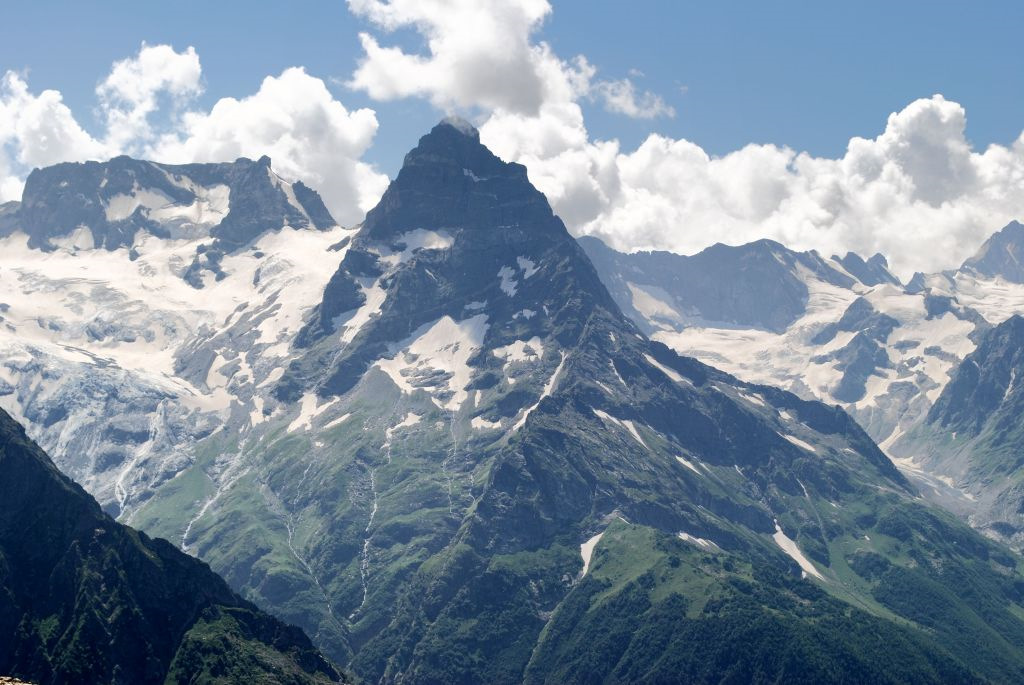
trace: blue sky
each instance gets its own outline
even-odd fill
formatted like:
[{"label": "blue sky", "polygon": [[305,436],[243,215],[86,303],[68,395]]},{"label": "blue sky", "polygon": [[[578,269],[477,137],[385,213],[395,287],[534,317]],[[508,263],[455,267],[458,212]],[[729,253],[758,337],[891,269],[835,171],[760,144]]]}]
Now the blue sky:
[{"label": "blue sky", "polygon": [[[969,115],[968,136],[978,146],[1012,141],[1024,127],[1024,52],[1021,48],[1024,3],[1016,2],[712,2],[580,0],[556,3],[539,35],[564,56],[584,54],[605,74],[624,78],[633,69],[643,72],[640,84],[660,94],[677,109],[676,117],[641,122],[588,106],[588,125],[595,134],[635,145],[651,130],[692,140],[713,154],[723,154],[750,142],[782,144],[819,155],[839,156],[852,135],[875,136],[882,130],[886,116],[914,99],[940,93],[964,105]],[[223,1],[137,2],[110,0],[102,3],[62,2],[17,3],[7,7],[0,33],[0,69],[29,70],[32,86],[59,89],[74,111],[86,113],[95,105],[94,87],[115,61],[135,53],[142,41],[195,47],[202,60],[208,104],[225,95],[242,96],[255,90],[263,77],[300,64],[324,79],[346,80],[362,53],[356,36],[368,23],[352,15],[342,0],[313,0],[290,3]],[[331,83],[338,97],[349,107],[374,105],[382,121],[381,133],[367,156],[393,174],[404,152],[439,115],[419,101],[375,104],[365,95]],[[399,35],[410,47],[422,42],[409,32]]]},{"label": "blue sky", "polygon": [[[1024,219],[1024,55],[1020,39],[1024,2],[731,2],[484,0],[314,0],[289,2],[36,2],[7,6],[0,32],[0,73],[8,72],[0,92],[0,200],[15,199],[31,167],[125,153],[181,162],[270,154],[279,173],[304,179],[320,191],[339,222],[355,223],[374,202],[410,147],[446,110],[460,112],[480,126],[483,141],[504,158],[522,162],[573,233],[598,235],[621,250],[658,248],[690,253],[718,240],[734,244],[769,236],[796,248],[885,254],[901,273],[954,266],[1009,219]],[[108,87],[106,102],[97,90],[123,59],[133,80]],[[243,99],[234,110],[225,98]]]}]

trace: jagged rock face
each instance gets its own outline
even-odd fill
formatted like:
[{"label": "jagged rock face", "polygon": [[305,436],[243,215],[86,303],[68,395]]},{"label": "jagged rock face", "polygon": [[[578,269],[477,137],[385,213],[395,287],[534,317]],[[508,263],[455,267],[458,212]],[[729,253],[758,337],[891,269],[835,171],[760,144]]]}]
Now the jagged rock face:
[{"label": "jagged rock face", "polygon": [[[293,342],[293,360],[280,378],[259,388],[275,411],[247,424],[235,423],[200,442],[196,462],[142,505],[133,521],[177,541],[209,562],[248,597],[306,628],[320,645],[367,680],[389,682],[585,682],[613,672],[619,681],[656,680],[703,672],[706,653],[725,644],[747,680],[786,678],[784,662],[745,656],[732,625],[763,625],[741,640],[764,645],[767,630],[795,637],[785,663],[842,664],[854,679],[887,680],[889,669],[905,669],[907,679],[937,681],[1017,674],[1024,664],[1012,650],[996,649],[985,662],[972,654],[989,629],[956,635],[914,613],[907,601],[933,580],[948,593],[950,580],[924,561],[930,555],[992,600],[1009,640],[1024,626],[1009,614],[1014,558],[917,501],[910,485],[844,411],[744,382],[650,341],[620,313],[586,256],[517,166],[498,161],[467,127],[442,123],[421,140],[392,186],[347,247],[314,312]],[[933,633],[860,612],[837,598],[851,589],[870,606],[879,604]],[[643,646],[676,641],[692,647],[669,665]],[[812,635],[816,621],[837,622],[839,633],[858,637],[841,645]],[[955,596],[947,610],[967,616],[974,610]],[[894,544],[910,546],[912,563],[892,552]],[[829,665],[804,672],[810,680],[825,678]],[[894,647],[899,656],[882,665],[873,660]],[[795,609],[811,601],[813,618]],[[895,582],[908,591],[886,594]]]},{"label": "jagged rock face", "polygon": [[[576,334],[581,313],[595,307],[610,311],[614,306],[589,263],[544,198],[529,182],[524,166],[502,162],[479,143],[476,132],[468,135],[450,124],[440,124],[407,156],[402,171],[367,218],[326,290],[322,301],[299,341],[315,347],[309,355],[293,364],[278,392],[293,399],[317,377],[317,392],[324,396],[344,394],[356,384],[372,362],[388,352],[388,345],[408,337],[421,327],[446,317],[455,322],[475,317],[488,321],[487,346],[497,347],[519,340],[550,336],[556,330],[564,341]],[[331,334],[340,331],[346,347],[339,351]],[[494,320],[506,321],[504,331],[494,326]],[[533,278],[538,272],[547,272],[549,278]]]},{"label": "jagged rock face", "polygon": [[[989,241],[1001,248],[986,247],[959,271],[928,275],[917,273],[905,289],[889,271],[880,254],[866,261],[854,254],[822,261],[812,253],[797,253],[777,245],[772,248],[776,283],[799,283],[791,292],[807,293],[806,299],[784,297],[752,277],[740,256],[765,250],[765,241],[735,248],[716,247],[733,258],[718,260],[712,269],[694,263],[705,254],[687,257],[665,253],[622,255],[591,238],[581,239],[618,304],[644,330],[676,350],[721,367],[747,380],[776,384],[809,398],[838,403],[853,414],[874,438],[888,447],[921,422],[958,365],[974,348],[980,334],[1017,312],[1024,312],[1024,289],[998,270],[969,266],[993,261],[982,255],[1011,255],[1015,232],[1013,223]],[[733,290],[744,293],[739,299],[748,302],[767,300],[752,315],[723,320],[699,312],[720,310],[717,299],[701,293]],[[698,276],[706,285],[679,293],[667,284]],[[794,303],[776,328],[765,319],[781,311],[774,302]],[[812,262],[825,265],[811,270]]]},{"label": "jagged rock face", "polygon": [[999,277],[1014,283],[1024,283],[1024,225],[1016,221],[1012,221],[1006,226],[987,240],[975,255],[964,262],[960,270],[986,277]]},{"label": "jagged rock face", "polygon": [[107,162],[66,163],[32,171],[27,179],[22,202],[16,210],[16,225],[29,236],[29,246],[46,249],[84,228],[87,234],[75,237],[84,246],[113,250],[134,245],[137,233],[143,230],[159,237],[184,237],[213,236],[229,249],[246,244],[261,233],[288,225],[298,228],[313,227],[324,230],[335,224],[317,194],[301,184],[286,184],[272,173],[267,156],[255,162],[244,158],[233,163],[168,165],[119,157]]},{"label": "jagged rock face", "polygon": [[591,238],[580,238],[617,303],[647,333],[676,350],[722,368],[746,380],[778,385],[805,397],[843,405],[880,443],[894,437],[922,418],[957,363],[974,348],[974,336],[990,325],[980,311],[988,312],[977,283],[966,279],[922,282],[913,292],[903,289],[878,254],[865,262],[855,254],[823,260],[815,252],[799,253],[766,240],[739,247],[716,246],[692,257],[661,253],[620,254]]},{"label": "jagged rock face", "polygon": [[1016,314],[984,335],[976,350],[960,366],[928,414],[927,422],[971,437],[976,436],[997,411],[1004,408],[1004,402],[1017,400],[1019,389],[1016,384],[1018,370],[1024,371],[1024,318]]},{"label": "jagged rock face", "polygon": [[831,266],[814,252],[798,253],[768,239],[736,247],[717,244],[689,257],[665,252],[642,252],[625,255],[613,251],[596,238],[582,237],[580,242],[619,305],[650,334],[663,326],[678,330],[689,325],[717,325],[782,332],[805,313],[809,297],[805,274],[811,274],[825,283],[844,288],[852,288],[855,280]]},{"label": "jagged rock face", "polygon": [[[619,304],[642,328],[678,351],[725,368],[744,379],[777,384],[806,397],[838,403],[849,411],[896,461],[927,497],[957,512],[986,533],[1020,548],[1024,523],[1017,512],[1024,488],[1017,480],[1016,423],[1021,411],[1009,390],[1018,314],[1024,313],[1024,291],[1018,256],[1024,248],[1024,227],[1014,221],[996,234],[957,271],[917,275],[902,289],[879,255],[865,261],[853,253],[828,263],[857,279],[852,287],[793,272],[788,277],[804,282],[810,298],[780,333],[751,320],[737,324],[701,320],[679,295],[649,287],[642,291],[638,283],[670,282],[675,273],[694,269],[693,258],[661,253],[659,266],[649,255],[621,255],[590,239],[581,239]],[[747,275],[739,263],[725,261],[715,270],[694,270],[721,290],[743,282]],[[642,257],[646,261],[643,269],[632,263]],[[755,250],[760,242],[734,251]]]},{"label": "jagged rock face", "polygon": [[912,430],[894,446],[894,453],[908,466],[948,480],[967,495],[952,503],[953,508],[966,516],[971,523],[992,537],[1002,540],[1019,550],[1024,546],[1024,489],[1020,486],[1024,473],[1024,434],[1020,419],[1024,411],[1024,392],[1018,378],[1024,378],[1024,318],[1014,316],[981,336],[977,349],[965,359],[937,399],[923,423]]},{"label": "jagged rock face", "polygon": [[0,410],[0,579],[0,671],[41,683],[159,683],[212,682],[211,677],[299,684],[337,682],[340,674],[317,652],[303,633],[265,615],[233,593],[206,565],[183,554],[164,540],[154,540],[110,520],[84,491],[60,473],[10,416]]},{"label": "jagged rock face", "polygon": [[899,279],[889,272],[887,261],[883,255],[877,253],[866,261],[855,253],[849,251],[843,259],[833,254],[832,259],[842,265],[845,270],[866,286],[872,286],[887,283],[895,285],[900,285]]}]

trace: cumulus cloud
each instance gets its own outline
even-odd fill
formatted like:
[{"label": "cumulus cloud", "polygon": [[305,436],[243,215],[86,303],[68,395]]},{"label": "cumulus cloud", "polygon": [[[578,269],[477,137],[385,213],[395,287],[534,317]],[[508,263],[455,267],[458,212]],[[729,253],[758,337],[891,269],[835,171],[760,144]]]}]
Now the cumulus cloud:
[{"label": "cumulus cloud", "polygon": [[457,107],[479,107],[535,114],[542,103],[551,97],[550,89],[565,86],[563,66],[546,45],[531,43],[530,36],[552,9],[546,0],[349,0],[350,10],[386,31],[412,27],[426,38],[428,55],[410,54],[397,47],[384,47],[368,32],[359,36],[365,53],[350,81],[351,87],[364,90],[377,100],[386,100],[411,96],[425,97],[442,110]]},{"label": "cumulus cloud", "polygon": [[350,112],[330,94],[323,81],[308,74],[301,68],[289,68],[277,77],[267,77],[255,94],[241,99],[223,98],[208,112],[189,112],[184,115],[180,129],[163,137],[153,145],[150,157],[174,163],[231,160],[243,156],[255,158],[267,153],[272,159],[275,171],[285,177],[300,180],[320,190],[335,219],[344,224],[357,223],[379,198],[387,184],[387,178],[360,160],[374,138],[378,125],[375,113],[367,108]]},{"label": "cumulus cloud", "polygon": [[144,42],[137,56],[115,62],[109,75],[98,85],[96,92],[106,117],[108,145],[123,150],[147,141],[151,136],[149,117],[158,109],[158,95],[169,96],[175,106],[181,107],[201,92],[201,68],[199,58],[192,46],[179,54],[169,45],[147,46]]},{"label": "cumulus cloud", "polygon": [[37,95],[31,93],[23,76],[12,72],[7,72],[0,81],[0,201],[19,200],[23,181],[17,169],[49,165],[70,159],[79,160],[104,155],[104,146],[83,130],[63,101],[59,91],[45,90]]},{"label": "cumulus cloud", "polygon": [[675,117],[675,109],[664,102],[660,96],[650,92],[638,93],[636,87],[630,79],[621,79],[596,82],[593,89],[594,95],[604,101],[606,108],[610,111],[620,113],[632,118],[645,119],[651,119],[663,116]]},{"label": "cumulus cloud", "polygon": [[412,96],[423,97],[441,109],[466,108],[538,116],[544,104],[573,100],[586,95],[603,102],[608,110],[640,119],[674,115],[674,110],[657,95],[639,91],[630,79],[606,80],[595,79],[596,70],[582,55],[567,61],[558,57],[547,43],[532,38],[552,9],[547,0],[349,0],[349,9],[387,33],[403,28],[418,31],[426,41],[426,54],[410,53],[398,47],[385,47],[370,33],[359,34],[364,54],[348,85],[365,91],[378,101]]},{"label": "cumulus cloud", "polygon": [[292,180],[301,180],[320,191],[338,222],[355,223],[382,193],[388,179],[360,160],[377,133],[376,115],[371,109],[349,111],[331,95],[323,81],[298,68],[287,69],[278,77],[266,77],[258,92],[240,99],[222,98],[208,111],[194,108],[196,96],[202,92],[202,72],[198,54],[190,47],[180,53],[167,45],[143,46],[136,56],[116,62],[96,90],[104,132],[95,138],[80,125],[58,91],[46,90],[33,95],[24,76],[9,71],[0,82],[0,202],[20,198],[24,177],[31,169],[61,162],[106,159],[122,153],[176,164],[197,161],[229,161],[241,156],[271,155],[276,172]]}]

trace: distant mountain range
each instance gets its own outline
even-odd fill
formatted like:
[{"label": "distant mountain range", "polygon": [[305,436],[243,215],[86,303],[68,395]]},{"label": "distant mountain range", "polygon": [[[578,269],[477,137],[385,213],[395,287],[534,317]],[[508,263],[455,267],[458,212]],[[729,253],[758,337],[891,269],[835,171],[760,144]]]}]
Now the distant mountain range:
[{"label": "distant mountain range", "polygon": [[977,346],[1009,317],[1024,313],[1024,275],[1016,256],[1024,253],[1024,226],[1014,221],[992,236],[959,270],[928,275],[917,273],[905,287],[887,270],[885,259],[878,254],[866,261],[853,254],[824,260],[815,252],[799,253],[767,240],[736,247],[717,245],[691,257],[662,253],[620,254],[590,236],[580,239],[617,303],[650,335],[683,353],[721,367],[745,379],[782,386],[804,397],[840,404],[858,420],[929,497],[966,516],[986,533],[1019,546],[1023,522],[1008,503],[994,504],[993,497],[1005,498],[1004,484],[967,477],[971,461],[988,461],[970,449],[950,448],[954,429],[936,428],[933,408],[952,378],[960,375]]},{"label": "distant mountain range", "polygon": [[[464,121],[445,120],[420,140],[376,208],[353,230],[335,226],[298,187],[278,180],[263,161],[196,169],[125,160],[39,172],[31,211],[69,217],[58,230],[32,228],[29,200],[1,211],[0,401],[110,513],[205,560],[243,597],[306,630],[325,653],[369,682],[986,682],[1024,679],[1024,569],[1018,556],[929,503],[870,438],[925,420],[951,372],[991,328],[995,302],[979,294],[991,278],[975,271],[954,274],[956,300],[933,285],[911,292],[889,273],[882,258],[824,258],[766,241],[736,248],[717,246],[693,257],[617,254],[593,240],[574,241],[520,166],[498,160]],[[258,217],[235,232],[227,216]],[[839,397],[868,430],[833,405]]]}]

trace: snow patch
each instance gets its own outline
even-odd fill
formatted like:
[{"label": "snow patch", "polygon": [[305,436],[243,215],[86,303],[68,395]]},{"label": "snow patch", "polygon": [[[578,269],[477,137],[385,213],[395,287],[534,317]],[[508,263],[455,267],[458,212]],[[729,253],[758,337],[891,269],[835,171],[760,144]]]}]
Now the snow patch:
[{"label": "snow patch", "polygon": [[343,327],[340,337],[340,341],[347,344],[353,340],[361,328],[374,317],[379,314],[386,299],[387,291],[381,287],[380,279],[360,278],[357,282],[365,298],[365,302],[346,319],[344,314],[339,315],[332,323],[333,328]]},{"label": "snow patch", "polygon": [[646,449],[650,449],[639,433],[634,423],[630,420],[620,419],[612,416],[606,412],[598,409],[591,409],[595,414],[604,421],[611,423],[628,431],[635,440]]},{"label": "snow patch", "polygon": [[766,406],[765,403],[760,396],[752,393],[740,392],[739,395],[744,399],[750,402],[760,406]]},{"label": "snow patch", "polygon": [[631,294],[631,303],[634,309],[646,318],[651,325],[658,326],[658,320],[680,323],[684,320],[677,310],[669,303],[672,298],[663,290],[654,286],[642,286],[628,281],[626,284]]},{"label": "snow patch", "polygon": [[775,525],[776,532],[772,536],[776,544],[789,556],[796,562],[805,573],[813,576],[821,580],[825,579],[810,560],[806,558],[794,540],[791,539],[785,534],[776,520]]},{"label": "snow patch", "polygon": [[601,532],[586,541],[580,545],[580,552],[583,563],[582,575],[586,575],[588,571],[593,552],[596,546],[605,532]]},{"label": "snow patch", "polygon": [[523,278],[524,280],[528,279],[538,271],[537,267],[533,261],[520,255],[517,259],[517,264],[523,272]]},{"label": "snow patch", "polygon": [[567,356],[563,350],[561,353],[561,360],[553,373],[546,383],[544,388],[536,403],[527,409],[521,417],[512,428],[512,432],[518,431],[525,423],[528,417],[539,405],[542,400],[551,395],[564,366]]},{"label": "snow patch", "polygon": [[652,356],[645,353],[643,356],[649,363],[667,376],[672,380],[678,383],[684,383],[692,385],[690,381],[674,370],[660,363]]},{"label": "snow patch", "polygon": [[469,394],[465,389],[472,377],[472,370],[467,364],[469,359],[481,346],[488,327],[486,314],[481,314],[457,322],[448,315],[422,327],[408,339],[399,345],[393,357],[379,360],[373,365],[386,373],[404,393],[411,394],[417,389],[426,391],[438,407],[451,411],[458,411]]},{"label": "snow patch", "polygon": [[479,416],[472,418],[470,423],[472,428],[480,430],[491,430],[500,429],[502,426],[501,421],[489,421]]},{"label": "snow patch", "polygon": [[500,280],[500,287],[503,292],[510,297],[516,296],[517,288],[517,282],[513,277],[516,273],[511,267],[503,266],[498,272],[498,276]]},{"label": "snow patch", "polygon": [[813,453],[817,453],[817,449],[812,445],[794,436],[786,434],[779,433],[780,437],[784,438],[789,442],[805,450]]},{"label": "snow patch", "polygon": [[500,359],[504,359],[506,368],[510,363],[517,362],[536,361],[540,359],[540,354],[543,350],[541,339],[535,335],[533,338],[526,340],[517,340],[505,346],[499,347],[493,349],[493,354]]},{"label": "snow patch", "polygon": [[715,550],[719,549],[717,544],[709,540],[693,536],[685,532],[678,532],[677,537],[682,540],[686,541],[708,550]]},{"label": "snow patch", "polygon": [[312,423],[313,419],[322,413],[338,400],[338,398],[334,398],[323,404],[318,406],[319,399],[315,393],[305,393],[301,399],[299,416],[289,424],[287,431],[289,433],[293,432],[299,429],[308,430],[312,427]]},{"label": "snow patch", "polygon": [[691,462],[680,456],[675,456],[676,460],[683,465],[698,475],[703,475],[699,469]]},{"label": "snow patch", "polygon": [[321,432],[328,430],[340,424],[352,416],[352,413],[345,413],[330,421],[322,426]]}]

